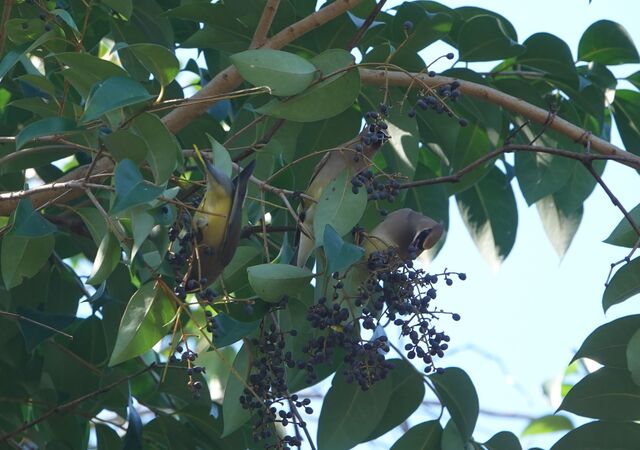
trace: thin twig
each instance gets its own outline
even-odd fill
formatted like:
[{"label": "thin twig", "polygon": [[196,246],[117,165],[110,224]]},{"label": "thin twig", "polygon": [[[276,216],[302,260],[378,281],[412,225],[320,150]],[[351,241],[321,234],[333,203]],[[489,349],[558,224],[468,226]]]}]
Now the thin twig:
[{"label": "thin twig", "polygon": [[6,39],[8,28],[7,24],[10,18],[13,4],[13,0],[5,0],[2,15],[0,19],[0,55],[3,55],[4,51],[4,47]]},{"label": "thin twig", "polygon": [[152,369],[155,365],[153,362],[152,364],[137,372],[122,378],[104,387],[61,405],[53,408],[39,417],[22,425],[22,426],[10,432],[0,436],[0,443],[5,442],[13,437],[18,435],[24,431],[46,420],[50,417],[56,414],[68,411],[77,407],[86,401],[109,391],[119,385],[143,374]]},{"label": "thin twig", "polygon": [[260,48],[265,43],[267,35],[278,9],[281,0],[268,0],[265,6],[261,17],[256,28],[252,41],[250,45],[250,49]]},{"label": "thin twig", "polygon": [[73,336],[66,333],[43,323],[37,321],[28,317],[19,314],[6,311],[0,311],[0,316],[3,316],[13,318],[17,320],[22,320],[33,324],[49,330],[60,335],[64,336],[69,339],[73,340]]},{"label": "thin twig", "polygon": [[348,44],[346,48],[350,51],[356,46],[362,37],[366,32],[380,12],[382,8],[385,4],[387,0],[379,0],[379,1],[372,10],[363,23],[354,36]]}]

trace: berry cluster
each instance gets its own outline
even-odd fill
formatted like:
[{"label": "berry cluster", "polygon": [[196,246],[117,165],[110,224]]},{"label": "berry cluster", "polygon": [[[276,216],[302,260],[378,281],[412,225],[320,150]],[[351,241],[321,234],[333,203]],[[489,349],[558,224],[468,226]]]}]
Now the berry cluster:
[{"label": "berry cluster", "polygon": [[[239,400],[243,408],[249,410],[254,418],[253,429],[253,436],[256,441],[267,440],[274,437],[273,423],[281,423],[284,428],[290,424],[295,425],[296,430],[305,428],[306,424],[300,416],[299,409],[303,409],[306,414],[313,414],[309,398],[300,399],[298,395],[289,393],[286,376],[286,367],[293,368],[296,364],[290,351],[285,352],[285,335],[297,336],[296,330],[292,330],[287,333],[280,331],[277,325],[272,323],[267,327],[264,319],[261,326],[259,338],[250,339],[251,349],[254,356],[246,386]],[[276,445],[280,448],[300,447],[302,442],[301,436],[297,435],[293,436],[287,435],[280,439]]]},{"label": "berry cluster", "polygon": [[368,200],[372,201],[385,200],[393,203],[400,192],[400,183],[394,178],[385,174],[374,175],[372,170],[368,169],[357,174],[351,179],[352,191],[355,194],[359,193],[360,188],[365,188],[368,195]]},{"label": "berry cluster", "polygon": [[203,388],[202,382],[194,379],[194,375],[202,374],[206,372],[204,367],[192,364],[196,361],[198,355],[196,352],[190,351],[185,341],[184,347],[180,344],[176,345],[175,352],[170,358],[171,363],[186,363],[187,367],[187,373],[188,377],[187,386],[196,400],[200,398],[202,386]]},{"label": "berry cluster", "polygon": [[[460,88],[460,82],[455,80],[450,83],[443,84],[439,86],[434,90],[430,89],[426,92],[423,92],[419,95],[415,105],[408,113],[409,117],[415,117],[417,108],[425,111],[430,110],[434,111],[438,114],[446,113],[449,117],[453,118],[457,116],[447,104],[447,102],[457,102],[461,95]],[[462,118],[458,118],[459,125],[463,127],[468,125],[467,119]],[[437,74],[430,70],[429,76],[433,77]]]}]

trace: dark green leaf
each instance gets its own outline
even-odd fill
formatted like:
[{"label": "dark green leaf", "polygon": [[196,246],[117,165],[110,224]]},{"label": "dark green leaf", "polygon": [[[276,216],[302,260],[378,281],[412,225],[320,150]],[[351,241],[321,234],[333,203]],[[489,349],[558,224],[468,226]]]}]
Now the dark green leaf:
[{"label": "dark green leaf", "polygon": [[102,215],[96,208],[90,207],[83,207],[85,208],[80,208],[75,211],[81,218],[88,230],[97,246],[99,246],[107,232],[108,228],[107,224]]},{"label": "dark green leaf", "polygon": [[295,54],[273,49],[256,49],[234,54],[230,57],[231,61],[245,80],[257,87],[262,86],[267,86],[271,88],[271,94],[278,96],[288,96],[298,94],[306,89],[314,80],[317,69],[311,62]]},{"label": "dark green leaf", "polygon": [[162,188],[145,181],[133,161],[126,159],[116,165],[115,174],[115,182],[116,198],[110,212],[115,215],[131,207],[152,201],[162,194],[163,190]]},{"label": "dark green leaf", "polygon": [[456,199],[463,219],[474,241],[485,258],[492,266],[497,267],[510,252],[515,242],[518,220],[517,209],[513,192],[507,177],[495,166],[488,175],[471,188],[456,195]]},{"label": "dark green leaf", "polygon": [[318,450],[347,450],[360,443],[366,441],[377,425],[383,417],[391,396],[392,382],[390,376],[375,383],[370,389],[363,391],[356,381],[348,384],[342,370],[338,369],[331,386],[324,399],[318,425]]},{"label": "dark green leaf", "polygon": [[628,76],[627,79],[629,82],[633,84],[636,88],[640,88],[640,71],[638,71]]},{"label": "dark green leaf", "polygon": [[158,44],[142,43],[144,44],[122,45],[117,45],[118,50],[125,48],[131,52],[138,60],[154,77],[162,86],[166,86],[174,80],[180,69],[180,64],[176,56],[167,48]]},{"label": "dark green leaf", "polygon": [[[410,2],[404,2],[397,8],[397,12],[394,17],[392,27],[392,34],[396,48],[406,38],[406,42],[401,51],[408,53],[416,53],[446,35],[451,28],[453,22],[450,15],[438,12],[429,12],[426,7],[418,3]],[[406,31],[403,24],[407,21],[411,21],[413,24],[413,30],[406,37]]]},{"label": "dark green leaf", "polygon": [[578,58],[583,61],[593,61],[608,65],[631,63],[636,63],[640,62],[638,52],[627,30],[621,25],[615,22],[608,20],[600,20],[589,26],[582,36],[579,43],[578,50]]},{"label": "dark green leaf", "polygon": [[640,93],[632,90],[617,89],[613,105],[614,118],[624,145],[627,150],[637,155],[640,155],[640,131],[637,124],[640,123]]},{"label": "dark green leaf", "polygon": [[121,448],[123,444],[121,440],[116,431],[112,428],[106,425],[100,424],[96,424],[95,428],[97,444],[97,450],[110,450],[116,448]]},{"label": "dark green leaf", "polygon": [[340,272],[346,269],[355,262],[361,259],[364,254],[364,249],[358,246],[344,242],[342,238],[328,222],[324,232],[323,243],[328,263],[327,271],[331,273],[336,272]]},{"label": "dark green leaf", "polygon": [[567,210],[563,209],[561,204],[556,200],[555,195],[549,195],[536,203],[537,209],[543,224],[544,229],[548,237],[559,256],[563,256],[570,245],[580,224],[583,213],[583,208]]},{"label": "dark green leaf", "polygon": [[25,346],[28,352],[30,352],[43,342],[49,338],[56,335],[56,330],[61,332],[74,322],[74,316],[57,314],[49,314],[26,307],[20,306],[16,312],[26,319],[20,319],[18,323],[21,332],[24,338]]},{"label": "dark green leaf", "polygon": [[57,228],[43,217],[41,213],[34,210],[30,198],[20,199],[13,216],[13,225],[10,231],[11,235],[26,237],[40,237],[49,236],[56,232]]},{"label": "dark green leaf", "polygon": [[360,189],[356,195],[352,191],[352,185],[350,181],[353,175],[347,170],[343,170],[339,175],[330,182],[324,189],[315,208],[313,226],[313,233],[316,238],[316,246],[322,245],[322,240],[326,225],[329,223],[340,236],[347,234],[358,223],[364,212],[367,202],[367,193],[365,189]]},{"label": "dark green leaf", "polygon": [[467,439],[463,438],[455,423],[453,419],[450,419],[447,423],[443,431],[441,438],[441,450],[471,450],[470,447],[472,448]]},{"label": "dark green leaf", "polygon": [[66,67],[62,70],[63,77],[70,82],[73,87],[84,97],[88,96],[92,86],[110,77],[127,77],[127,72],[117,65],[109,61],[97,57],[87,53],[70,52],[58,53],[53,56]]},{"label": "dark green leaf", "polygon": [[245,322],[237,321],[227,314],[223,313],[218,313],[214,319],[215,326],[214,341],[216,348],[221,348],[235,343],[255,330],[256,330],[260,323],[259,321],[249,322]]},{"label": "dark green leaf", "polygon": [[589,358],[603,365],[622,369],[627,367],[626,349],[629,341],[636,331],[640,330],[640,315],[631,315],[614,320],[595,329],[586,339],[571,361],[573,362],[580,358]]},{"label": "dark green leaf", "polygon": [[532,420],[522,432],[523,437],[530,435],[543,434],[566,430],[572,430],[574,426],[571,420],[565,416],[553,415],[548,415]]},{"label": "dark green leaf", "polygon": [[260,248],[253,246],[238,246],[232,260],[224,269],[222,276],[218,279],[214,285],[217,289],[220,284],[220,278],[224,280],[225,287],[230,291],[234,291],[244,286],[248,283],[247,272],[247,268],[260,263],[262,252]]},{"label": "dark green leaf", "polygon": [[125,159],[129,159],[133,161],[137,164],[141,164],[144,160],[147,154],[147,146],[143,138],[128,130],[117,130],[101,138],[110,154],[119,162]]},{"label": "dark green leaf", "polygon": [[442,429],[440,423],[436,420],[421,423],[411,428],[399,439],[395,442],[391,448],[391,450],[441,450],[440,441],[441,443]]},{"label": "dark green leaf", "polygon": [[[333,72],[353,64],[352,56],[344,50],[338,49],[330,49],[310,60],[322,73],[324,79],[310,87],[302,93],[284,101],[276,99],[257,109],[257,113],[299,122],[312,122],[335,116],[350,107],[358,96],[360,89],[360,78],[357,70],[353,69],[343,71],[335,75],[329,75]],[[330,65],[324,61],[331,61]]]},{"label": "dark green leaf", "polygon": [[226,384],[222,407],[224,422],[224,429],[221,437],[225,437],[237,430],[249,420],[250,414],[248,410],[243,408],[239,401],[240,397],[243,393],[251,368],[251,361],[252,357],[250,347],[245,343],[238,352],[233,362],[233,370],[230,371]]},{"label": "dark green leaf", "polygon": [[16,150],[20,149],[27,143],[40,137],[49,136],[63,135],[77,130],[77,126],[75,122],[71,120],[59,117],[49,117],[32,123],[23,128],[16,137]]},{"label": "dark green leaf", "polygon": [[167,327],[173,318],[174,312],[172,302],[157,283],[153,281],[140,287],[133,295],[128,303],[120,323],[115,347],[110,358],[109,365],[113,366],[142,354],[153,347],[166,333]]},{"label": "dark green leaf", "polygon": [[56,31],[50,31],[43,34],[31,43],[24,43],[18,46],[6,53],[0,62],[0,80],[2,80],[5,76],[22,57],[33,50],[39,47],[46,42],[56,36]]},{"label": "dark green leaf", "polygon": [[458,41],[458,47],[460,54],[460,60],[465,61],[489,61],[510,58],[522,54],[526,48],[519,44],[510,37],[504,28],[502,23],[498,18],[487,15],[479,15],[466,22],[461,28]]},{"label": "dark green leaf", "polygon": [[128,424],[126,433],[124,439],[123,450],[142,450],[143,446],[142,437],[142,421],[139,414],[135,408],[131,391],[131,386],[129,386],[129,392],[127,410],[128,410],[127,417]]},{"label": "dark green leaf", "polygon": [[306,286],[314,276],[309,269],[286,264],[261,264],[247,269],[249,283],[259,297],[268,302],[277,302],[281,301],[283,297],[288,296],[294,297]]},{"label": "dark green leaf", "polygon": [[153,98],[141,84],[129,78],[117,76],[106,79],[93,88],[92,92],[85,105],[85,109],[80,122],[85,123],[99,118],[103,115],[115,110],[145,102]]},{"label": "dark green leaf", "polygon": [[[454,146],[443,149],[449,158],[450,162],[449,173],[455,173],[473,163],[493,149],[493,145],[490,141],[486,130],[481,127],[474,124],[468,126],[460,129],[457,135],[457,140]],[[460,182],[451,184],[448,187],[449,192],[454,193],[462,192],[472,186],[489,172],[494,162],[491,160],[481,165],[471,172],[462,177]],[[460,127],[456,122],[455,126]],[[452,121],[448,117],[447,120]]]},{"label": "dark green leaf", "polygon": [[144,140],[147,148],[146,157],[153,173],[156,184],[161,185],[168,180],[176,166],[177,162],[181,158],[179,146],[174,136],[166,127],[158,117],[150,113],[142,113],[133,120],[131,129]]},{"label": "dark green leaf", "polygon": [[522,450],[522,447],[516,435],[510,432],[503,431],[494,435],[493,437],[483,444],[488,450]]},{"label": "dark green leaf", "polygon": [[640,330],[639,328],[630,339],[626,349],[627,367],[630,373],[633,380],[637,386],[640,386]]},{"label": "dark green leaf", "polygon": [[97,286],[104,282],[109,277],[120,261],[121,255],[121,251],[120,244],[117,238],[109,231],[104,236],[98,248],[91,273],[86,283]]},{"label": "dark green leaf", "polygon": [[634,383],[628,370],[604,367],[594,372],[589,374],[580,381],[568,392],[559,408],[586,417],[607,420],[640,420],[640,386]]},{"label": "dark green leaf", "polygon": [[640,292],[640,256],[623,265],[614,275],[605,289],[602,301],[605,313],[611,306],[622,302],[632,297]]},{"label": "dark green leaf", "polygon": [[[626,218],[622,218],[621,220],[609,236],[604,242],[610,244],[624,247],[633,248],[636,243],[640,238],[637,232],[633,228]],[[636,223],[640,223],[640,204],[635,206],[629,213]]]},{"label": "dark green leaf", "polygon": [[123,16],[127,19],[129,19],[132,13],[133,9],[133,0],[101,0],[104,4],[108,6],[116,12]]},{"label": "dark green leaf", "polygon": [[578,86],[578,77],[570,50],[566,43],[559,38],[549,33],[536,33],[528,38],[524,43],[527,50],[516,58],[516,63],[536,69],[540,70],[546,73],[550,79],[564,83],[577,90]]},{"label": "dark green leaf", "polygon": [[550,450],[636,450],[640,441],[640,425],[633,423],[599,422],[590,422],[570,432],[553,445]]},{"label": "dark green leaf", "polygon": [[444,373],[430,375],[430,378],[434,385],[444,406],[448,410],[462,437],[466,441],[471,437],[479,414],[479,405],[477,393],[470,378],[462,369],[454,367],[444,369]]},{"label": "dark green leaf", "polygon": [[[425,388],[422,375],[411,364],[404,360],[398,359],[389,360],[394,366],[390,374],[392,383],[390,396],[392,400],[388,404],[382,418],[370,435],[368,436],[367,441],[375,439],[407,420],[421,404],[425,393]],[[417,446],[416,448],[425,448]]]}]

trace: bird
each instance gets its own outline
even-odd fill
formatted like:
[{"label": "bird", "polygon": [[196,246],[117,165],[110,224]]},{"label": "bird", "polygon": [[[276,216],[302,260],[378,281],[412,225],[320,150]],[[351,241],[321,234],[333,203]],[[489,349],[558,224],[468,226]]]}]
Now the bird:
[{"label": "bird", "polygon": [[233,258],[240,239],[242,218],[242,210],[247,191],[249,181],[255,168],[255,160],[251,161],[233,180],[205,159],[196,147],[196,153],[205,170],[206,182],[206,190],[202,200],[192,219],[192,227],[195,235],[197,260],[193,262],[192,271],[199,276],[190,278],[198,280],[202,288],[216,281],[224,269]]},{"label": "bird", "polygon": [[444,229],[443,225],[431,218],[409,208],[402,208],[388,214],[383,221],[374,228],[371,233],[366,234],[363,238],[363,246],[365,250],[365,257],[376,251],[382,251],[392,247],[396,248],[398,256],[403,260],[414,259],[419,256],[422,252],[435,246],[442,236]]},{"label": "bird", "polygon": [[384,122],[376,122],[365,126],[358,136],[342,145],[339,150],[328,152],[316,166],[312,175],[311,180],[305,192],[307,197],[302,197],[300,207],[298,211],[302,230],[299,234],[298,250],[296,263],[300,267],[305,266],[308,259],[315,246],[315,240],[313,236],[313,222],[315,207],[315,203],[308,198],[319,199],[325,187],[345,169],[349,170],[353,176],[370,166],[371,160],[375,154],[389,138]]}]

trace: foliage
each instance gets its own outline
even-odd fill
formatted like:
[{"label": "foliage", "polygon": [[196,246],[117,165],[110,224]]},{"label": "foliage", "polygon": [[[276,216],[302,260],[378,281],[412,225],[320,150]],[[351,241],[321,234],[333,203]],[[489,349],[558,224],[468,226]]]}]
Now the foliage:
[{"label": "foliage", "polygon": [[[583,32],[575,62],[567,45],[556,36],[540,32],[521,42],[507,18],[478,7],[451,8],[433,1],[405,2],[392,12],[375,10],[375,1],[335,0],[316,12],[315,1],[234,0],[211,3],[206,0],[5,0],[0,29],[0,216],[0,344],[0,442],[15,448],[144,448],[234,449],[317,445],[321,449],[346,449],[379,437],[412,417],[430,388],[448,414],[414,425],[391,448],[396,449],[521,449],[517,436],[503,430],[482,444],[473,438],[481,408],[472,380],[462,369],[444,366],[449,337],[440,327],[461,317],[437,304],[458,272],[428,273],[412,264],[422,246],[370,251],[367,235],[393,211],[411,207],[448,227],[450,199],[454,199],[474,242],[490,264],[499,265],[511,252],[519,224],[513,188],[517,185],[529,205],[536,205],[545,230],[560,255],[567,251],[582,218],[584,202],[598,184],[606,160],[640,169],[640,75],[627,77],[634,89],[620,89],[608,66],[640,62],[637,50],[623,26],[601,19]],[[534,419],[523,434],[568,431],[551,449],[637,448],[640,430],[640,315],[631,315],[603,325],[590,334],[574,358],[596,360],[603,367],[587,374],[566,393],[560,410],[595,420],[578,427],[562,414]],[[195,145],[225,174],[256,159],[255,179],[243,208],[243,241],[218,281],[193,278],[199,240],[191,226],[206,174],[193,157]],[[639,204],[612,231],[606,242],[630,250],[609,281],[602,298],[604,311],[640,293]],[[296,210],[321,158],[333,151],[351,159],[358,170],[337,172],[314,199],[313,233],[316,247],[307,268],[293,265],[300,219]],[[445,57],[463,63],[437,75],[418,54],[440,39],[457,50]],[[333,381],[323,401],[305,398],[305,389],[333,375]],[[477,73],[463,65],[480,61],[496,62],[490,74]],[[628,151],[608,144],[614,120]],[[197,100],[186,100],[190,91],[177,78],[196,80]],[[316,410],[318,436],[311,436],[306,425]],[[402,342],[391,342],[384,328],[397,327]],[[108,425],[94,418],[105,409],[115,416]],[[199,58],[186,60],[183,49],[197,49]],[[350,52],[353,45],[364,56],[358,65]]]}]

